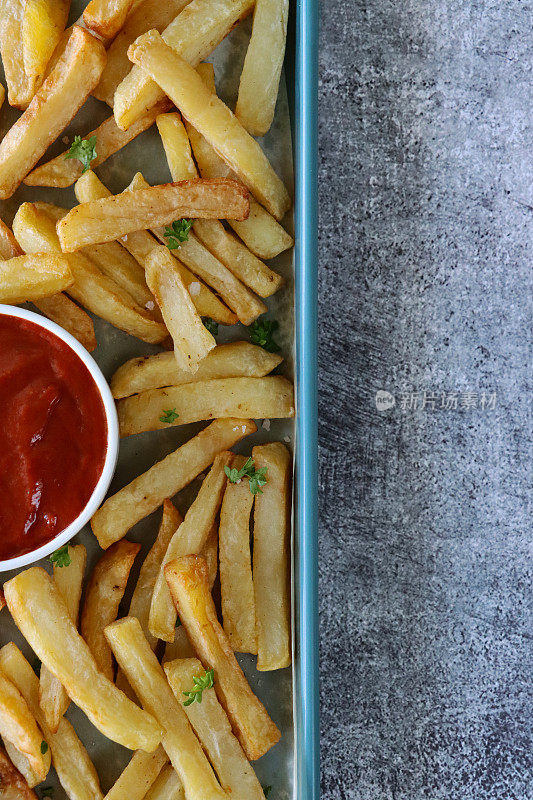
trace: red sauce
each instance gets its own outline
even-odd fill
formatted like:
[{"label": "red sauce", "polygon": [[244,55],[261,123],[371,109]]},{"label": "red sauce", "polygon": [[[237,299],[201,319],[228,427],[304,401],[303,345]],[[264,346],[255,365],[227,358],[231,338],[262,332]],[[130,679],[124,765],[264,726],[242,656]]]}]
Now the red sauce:
[{"label": "red sauce", "polygon": [[50,541],[80,514],[90,498],[102,472],[107,448],[107,425],[103,402],[90,372],[73,350],[55,335],[33,323],[13,316],[0,315],[0,560],[26,553]]}]

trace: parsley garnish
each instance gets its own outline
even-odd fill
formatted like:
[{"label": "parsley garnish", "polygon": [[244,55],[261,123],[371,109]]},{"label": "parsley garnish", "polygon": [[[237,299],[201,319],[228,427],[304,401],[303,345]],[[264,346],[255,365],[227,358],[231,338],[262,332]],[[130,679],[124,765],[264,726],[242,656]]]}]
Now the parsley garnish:
[{"label": "parsley garnish", "polygon": [[205,317],[202,321],[207,330],[214,336],[217,336],[219,331],[219,324],[209,317]]},{"label": "parsley garnish", "polygon": [[195,702],[202,703],[202,694],[204,690],[211,689],[214,684],[214,669],[205,672],[205,675],[200,677],[193,677],[194,688],[190,691],[182,693],[188,698],[183,704],[184,706],[188,706]]},{"label": "parsley garnish", "polygon": [[268,320],[256,320],[252,323],[250,333],[250,340],[252,343],[260,346],[268,352],[274,353],[280,351],[280,346],[274,341],[273,336],[279,325],[276,320]]},{"label": "parsley garnish", "polygon": [[189,232],[193,224],[193,220],[181,219],[173,222],[171,226],[165,228],[164,235],[168,240],[167,245],[168,249],[172,250],[180,247],[180,244],[188,240]]},{"label": "parsley garnish", "polygon": [[90,168],[91,161],[97,157],[96,144],[97,137],[93,136],[88,139],[82,139],[82,136],[76,135],[69,150],[65,156],[65,159],[69,159],[74,158],[79,160],[83,166],[82,174],[89,170]]},{"label": "parsley garnish", "polygon": [[249,478],[249,485],[251,493],[255,495],[262,492],[261,487],[267,483],[266,475],[267,467],[256,469],[252,457],[249,457],[241,469],[239,470],[225,466],[224,471],[231,483],[237,483],[245,477]]},{"label": "parsley garnish", "polygon": [[57,567],[63,567],[71,565],[71,559],[68,548],[68,543],[55,551],[49,556],[49,560]]},{"label": "parsley garnish", "polygon": [[170,424],[174,422],[179,416],[174,407],[173,409],[163,410],[163,415],[158,418],[161,422]]},{"label": "parsley garnish", "polygon": [[41,743],[41,747],[40,748],[41,752],[43,755],[47,753],[48,749],[48,745],[44,739]]},{"label": "parsley garnish", "polygon": [[272,789],[272,786],[268,785],[269,786],[262,786],[263,791],[266,798],[268,798],[270,793]]}]

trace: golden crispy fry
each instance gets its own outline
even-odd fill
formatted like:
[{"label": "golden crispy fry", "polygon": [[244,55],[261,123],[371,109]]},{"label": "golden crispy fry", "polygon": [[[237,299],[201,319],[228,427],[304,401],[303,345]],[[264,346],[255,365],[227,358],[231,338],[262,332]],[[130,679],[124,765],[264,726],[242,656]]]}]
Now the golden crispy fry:
[{"label": "golden crispy fry", "polygon": [[164,557],[172,537],[183,520],[180,513],[168,498],[163,502],[163,514],[157,538],[154,544],[145,559],[130,603],[129,615],[137,618],[150,645],[154,650],[158,640],[150,633],[148,624],[153,591],[161,566]]},{"label": "golden crispy fry", "polygon": [[113,107],[114,94],[119,84],[129,72],[132,66],[127,56],[127,50],[130,44],[140,35],[146,31],[152,29],[163,31],[191,0],[167,0],[163,3],[159,0],[145,0],[130,11],[122,28],[107,50],[107,62],[98,84],[93,93],[95,97]]},{"label": "golden crispy fry", "polygon": [[160,322],[161,318],[156,308],[154,298],[147,285],[144,270],[128,251],[117,242],[113,241],[84,248],[81,252],[95,264],[102,273],[114,281],[128,293],[135,302],[151,316]]},{"label": "golden crispy fry", "polygon": [[162,661],[163,664],[176,659],[195,657],[195,652],[190,643],[185,630],[181,624],[176,629],[173,642],[166,642],[164,654]]},{"label": "golden crispy fry", "polygon": [[291,455],[283,444],[277,442],[254,447],[252,453],[256,469],[267,467],[267,483],[263,488],[263,493],[256,496],[254,515],[253,577],[256,611],[258,646],[257,669],[261,671],[275,670],[289,666],[291,662],[290,617],[291,606],[290,595],[290,481]]},{"label": "golden crispy fry", "polygon": [[131,749],[143,749],[151,753],[160,742],[160,729],[153,717],[140,709],[121,692],[100,672],[88,647],[77,631],[68,614],[67,609],[55,584],[42,568],[32,567],[19,574],[3,585],[9,610],[17,626],[40,659],[62,683],[73,701],[80,707],[98,729],[109,738]]},{"label": "golden crispy fry", "polygon": [[0,302],[14,304],[35,300],[53,295],[73,284],[74,278],[68,261],[64,256],[56,255],[23,255],[0,263]]},{"label": "golden crispy fry", "polygon": [[198,177],[198,173],[192,157],[189,140],[180,116],[177,112],[157,116],[156,122],[164,148],[172,180],[174,182],[183,180],[194,179]]},{"label": "golden crispy fry", "polygon": [[212,463],[217,454],[231,447],[247,435],[257,430],[255,423],[247,419],[226,419],[215,421],[194,437],[115,494],[107,499],[91,520],[91,527],[101,547],[106,548],[123,537],[131,527],[153,511],[168,497],[172,497]]},{"label": "golden crispy fry", "polygon": [[7,133],[0,145],[0,198],[4,199],[10,197],[24,178],[74,116],[98,81],[105,62],[105,51],[102,44],[85,30],[75,27],[62,57],[53,71],[36,94],[27,109]]},{"label": "golden crispy fry", "polygon": [[[277,221],[256,201],[251,196],[250,201],[250,210],[248,218],[244,221],[228,220],[229,224],[246,245],[250,251],[260,258],[271,259],[294,245],[293,239]],[[185,125],[199,171],[203,178],[236,178],[235,174],[200,133],[185,121]]]},{"label": "golden crispy fry", "polygon": [[228,215],[241,219],[247,216],[249,208],[248,193],[243,186],[233,181],[207,181],[197,180],[151,187],[94,201],[75,207],[57,224],[59,238],[63,252],[72,252],[87,245],[117,239],[134,231],[167,224],[184,217],[224,217]]},{"label": "golden crispy fry", "polygon": [[182,555],[201,552],[208,539],[221,503],[226,483],[225,467],[231,463],[232,456],[231,452],[222,452],[214,460],[212,468],[204,480],[196,498],[185,515],[185,519],[173,536],[166,551],[154,588],[149,618],[149,628],[153,635],[165,641],[172,641],[174,637],[177,615],[165,578],[164,569],[169,562]]},{"label": "golden crispy fry", "polygon": [[0,260],[4,261],[24,254],[24,252],[18,243],[11,229],[0,219]]},{"label": "golden crispy fry", "polygon": [[0,9],[0,22],[1,26],[0,39],[0,51],[7,87],[9,105],[22,109],[26,109],[35,93],[35,80],[30,80],[24,69],[23,43],[22,36],[22,24],[25,6],[25,0],[4,0]]},{"label": "golden crispy fry", "polygon": [[0,108],[1,108],[4,102],[5,98],[5,87],[0,82]]},{"label": "golden crispy fry", "polygon": [[262,347],[243,341],[219,345],[208,353],[201,363],[196,373],[178,369],[173,354],[168,352],[142,357],[133,358],[123,364],[114,374],[110,383],[113,396],[117,399],[127,397],[147,390],[168,386],[173,386],[222,378],[246,376],[253,377],[263,377],[280,364],[282,359],[279,355],[267,352]]},{"label": "golden crispy fry", "polygon": [[[263,297],[269,296],[277,290],[282,282],[282,278],[257,258],[217,220],[196,220],[194,230],[200,240],[216,258],[220,261],[244,284]],[[166,153],[172,180],[177,181],[194,178],[198,175],[192,156],[188,136],[178,113],[160,115],[156,121]],[[212,65],[202,64],[198,68]]]},{"label": "golden crispy fry", "polygon": [[[199,287],[197,293],[191,297],[199,315],[208,316],[221,323],[231,325],[237,321],[236,317],[216,296],[211,290],[202,283],[198,282],[197,277],[186,268],[179,260],[175,259],[177,267],[187,289],[193,282]],[[139,230],[122,237],[121,243],[146,270],[148,256],[157,245],[156,241],[148,231]],[[87,171],[76,183],[75,189],[78,202],[83,203],[111,196],[111,192],[105,187],[93,172]]]},{"label": "golden crispy fry", "polygon": [[[254,595],[250,546],[250,518],[254,497],[251,492],[248,479],[236,484],[228,482],[221,507],[219,531],[221,600],[224,630],[234,651],[239,652],[257,654],[257,642]],[[232,465],[235,469],[241,470],[247,459],[243,456],[236,456]]]},{"label": "golden crispy fry", "polygon": [[83,14],[83,19],[86,26],[97,33],[100,37],[112,39],[121,29],[132,6],[134,0],[90,0]]},{"label": "golden crispy fry", "polygon": [[165,575],[180,618],[189,638],[205,668],[215,670],[215,687],[217,695],[231,722],[234,731],[249,760],[256,760],[265,754],[280,738],[281,734],[269,716],[264,706],[253,693],[236,659],[226,636],[218,621],[215,607],[209,590],[207,565],[204,559],[195,555],[187,555],[170,562],[165,568]]},{"label": "golden crispy fry", "polygon": [[106,636],[117,660],[142,703],[144,708],[153,714],[163,728],[162,744],[168,755],[183,784],[188,800],[227,800],[227,797],[218,784],[211,767],[189,724],[182,705],[177,701],[167,681],[163,670],[145,638],[138,620],[132,617],[127,617],[106,627]]},{"label": "golden crispy fry", "polygon": [[0,590],[0,610],[1,610],[6,606],[6,602],[4,594],[2,590]]},{"label": "golden crispy fry", "polygon": [[38,800],[36,795],[31,789],[26,780],[23,776],[13,764],[4,749],[0,747],[0,797],[4,800]]},{"label": "golden crispy fry", "polygon": [[[118,412],[121,433],[123,437],[150,430],[159,430],[209,419],[242,416],[253,418],[285,418],[294,416],[294,398],[292,384],[283,376],[268,376],[261,378],[238,377],[218,379],[150,390],[118,401]],[[169,419],[165,412],[170,409],[178,416]]]},{"label": "golden crispy fry", "polygon": [[[214,767],[222,787],[230,797],[252,800],[265,800],[263,789],[232,730],[227,715],[218,700],[215,692],[204,692],[201,704],[195,703],[185,707],[185,712],[194,730]],[[193,678],[203,674],[203,667],[197,659],[191,658],[165,664],[164,668],[171,687],[178,701],[183,697],[183,692],[190,690],[193,685]]]},{"label": "golden crispy fry", "polygon": [[[99,127],[83,136],[84,140],[96,135],[96,158],[90,163],[93,170],[151,126],[157,116],[168,104],[164,100],[160,106],[141,118],[125,132],[121,131],[117,126],[112,116],[105,120]],[[25,177],[24,184],[31,186],[45,186],[63,188],[70,186],[82,175],[83,165],[77,158],[65,158],[67,150],[51,160],[37,167]]]},{"label": "golden crispy fry", "polygon": [[[195,66],[210,54],[235,25],[250,12],[254,4],[254,0],[193,0],[174,20],[163,32],[163,37],[167,44],[188,62]],[[147,109],[151,108],[165,95],[161,88],[139,67],[134,67],[117,88],[114,98],[114,115],[119,127],[126,129]]]},{"label": "golden crispy fry", "polygon": [[[290,207],[290,199],[282,180],[277,176],[260,146],[245,130],[227,106],[215,95],[211,93],[193,67],[169,47],[157,31],[150,31],[137,39],[130,47],[128,53],[130,60],[142,67],[158,83],[184,116],[210,143],[263,205],[279,220]],[[225,218],[239,218],[230,213]]]},{"label": "golden crispy fry", "polygon": [[289,0],[256,0],[252,33],[241,76],[235,115],[252,136],[264,136],[270,128],[273,120],[285,50],[289,4]]},{"label": "golden crispy fry", "polygon": [[5,740],[11,742],[27,759],[32,769],[42,782],[50,769],[50,755],[47,750],[43,755],[42,748],[43,736],[32,713],[20,692],[0,669],[0,733]]},{"label": "golden crispy fry", "polygon": [[216,341],[203,324],[189,293],[185,287],[175,260],[165,246],[153,248],[147,259],[146,272],[146,280],[156,300],[166,326],[173,339],[174,347],[174,354],[178,368],[193,373],[197,371],[200,363],[216,345]]},{"label": "golden crispy fry", "polygon": [[21,28],[24,69],[28,79],[40,85],[51,57],[63,34],[68,17],[70,6],[70,0],[26,0]]},{"label": "golden crispy fry", "polygon": [[149,754],[141,750],[135,753],[111,789],[105,796],[105,800],[140,800],[144,800],[148,791],[162,770],[168,762],[168,758],[163,748],[159,746],[153,753]]},{"label": "golden crispy fry", "polygon": [[50,319],[60,325],[72,335],[90,352],[95,349],[97,344],[94,329],[94,325],[88,314],[71,300],[63,292],[47,298],[43,298],[33,302],[35,306]]},{"label": "golden crispy fry", "polygon": [[[60,567],[54,561],[53,570],[55,583],[66,604],[70,618],[77,627],[77,625],[86,561],[86,550],[83,545],[67,546],[70,559],[70,565]],[[48,726],[53,732],[57,731],[60,722],[70,703],[70,699],[61,683],[43,664],[40,673],[39,702]]]},{"label": "golden crispy fry", "polygon": [[48,727],[39,705],[39,683],[30,665],[19,650],[12,642],[0,649],[0,666],[24,697],[39,723],[52,756],[52,761],[62,786],[71,800],[102,800],[103,796],[99,784],[98,776],[86,750],[70,723],[62,717],[57,733],[53,733]]},{"label": "golden crispy fry", "polygon": [[113,657],[104,634],[104,628],[116,619],[119,606],[125,591],[130,571],[136,556],[140,549],[140,544],[123,540],[117,542],[102,555],[93,570],[85,592],[85,600],[81,618],[81,633],[91,652],[101,672],[112,682],[114,676]]},{"label": "golden crispy fry", "polygon": [[147,800],[185,800],[183,785],[177,773],[173,767],[170,765],[163,769],[144,799]]},{"label": "golden crispy fry", "polygon": [[5,739],[4,744],[8,756],[11,761],[24,778],[30,788],[37,786],[41,781],[40,777],[35,772],[31,766],[26,756],[18,750],[12,743]]},{"label": "golden crispy fry", "polygon": [[[213,287],[227,304],[236,314],[240,321],[247,325],[267,310],[266,306],[251,292],[217,259],[206,249],[191,231],[186,242],[181,243],[177,251],[177,257],[196,274]],[[136,190],[145,188],[149,186],[141,174],[137,173],[131,184]],[[153,234],[166,246],[167,240],[164,234],[165,230],[163,227],[152,228]]]},{"label": "golden crispy fry", "polygon": [[199,553],[205,560],[208,568],[209,582],[210,589],[212,590],[218,574],[218,544],[219,540],[218,535],[218,528],[216,522],[212,528],[207,540],[204,546]]},{"label": "golden crispy fry", "polygon": [[[121,329],[148,342],[156,343],[164,340],[168,334],[164,325],[154,320],[148,312],[136,304],[132,299],[116,282],[105,276],[101,272],[83,253],[67,255],[69,265],[74,275],[74,283],[69,288],[68,293],[89,310]],[[13,230],[18,241],[26,252],[40,252],[61,253],[53,217],[41,209],[37,209],[32,203],[24,203],[19,208],[13,222]]]}]

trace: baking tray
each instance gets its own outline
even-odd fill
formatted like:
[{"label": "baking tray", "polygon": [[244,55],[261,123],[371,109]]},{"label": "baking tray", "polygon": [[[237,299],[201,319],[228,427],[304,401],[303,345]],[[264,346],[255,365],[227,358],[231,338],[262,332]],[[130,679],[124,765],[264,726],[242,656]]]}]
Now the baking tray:
[{"label": "baking tray", "polygon": [[[270,316],[280,321],[279,341],[286,359],[283,371],[295,380],[297,413],[295,422],[272,420],[240,444],[236,451],[249,453],[253,444],[284,439],[295,454],[293,549],[293,668],[270,673],[257,673],[252,656],[238,656],[251,685],[283,733],[280,743],[253,765],[262,784],[272,786],[271,800],[315,800],[318,796],[318,718],[317,479],[316,386],[317,356],[316,281],[317,192],[316,181],[317,135],[317,64],[318,0],[291,0],[285,70],[273,127],[262,143],[274,166],[295,198],[293,214],[283,224],[295,234],[295,250],[276,257],[271,265],[285,276],[286,286],[267,301]],[[121,191],[139,169],[151,184],[169,181],[169,171],[155,125],[95,170],[112,192]],[[205,426],[189,425],[178,428],[135,436],[122,441],[118,467],[109,493],[115,492]],[[132,754],[101,736],[79,709],[72,705],[67,714],[87,748],[99,775],[104,793],[109,790]],[[213,57],[219,94],[233,108],[252,20],[246,20],[217,48]],[[108,379],[119,365],[131,357],[159,351],[95,318],[95,327],[99,346],[93,354]],[[73,189],[57,190],[22,186],[10,200],[0,203],[0,217],[10,224],[19,204],[26,200],[45,200],[68,207],[76,204]],[[110,114],[108,107],[95,100],[89,100],[64,133],[71,142],[75,133],[86,134]],[[141,556],[145,555],[156,535],[161,512],[155,512],[133,528],[127,537],[143,544]],[[0,645],[13,639],[31,660],[33,655],[4,612],[0,617]],[[102,553],[88,527],[73,540],[84,544],[88,551],[88,572]],[[220,326],[219,342],[248,338],[247,331],[238,325],[227,328]],[[196,480],[174,499],[182,511],[188,507],[200,484]],[[0,116],[0,132],[3,136],[19,113],[5,105]],[[54,787],[54,800],[66,798],[52,771],[43,785]],[[87,3],[73,0],[70,22],[77,19]],[[47,153],[45,161],[66,148],[60,139]],[[139,566],[133,571],[124,605],[126,610]],[[40,563],[48,570],[51,566],[46,560]],[[3,575],[6,581],[14,572]]]}]

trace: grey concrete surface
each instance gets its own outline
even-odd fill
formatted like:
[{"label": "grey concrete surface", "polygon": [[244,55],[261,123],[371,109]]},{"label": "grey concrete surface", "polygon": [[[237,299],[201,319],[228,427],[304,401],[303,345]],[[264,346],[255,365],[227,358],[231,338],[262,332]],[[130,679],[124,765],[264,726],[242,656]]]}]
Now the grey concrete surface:
[{"label": "grey concrete surface", "polygon": [[[527,501],[531,475],[530,399],[531,261],[531,92],[531,4],[517,0],[323,0],[320,63],[320,449],[321,526],[320,557],[322,782],[323,800],[528,800],[533,797],[531,718],[531,526]],[[378,411],[375,399],[378,390],[389,392],[396,404]]]}]

